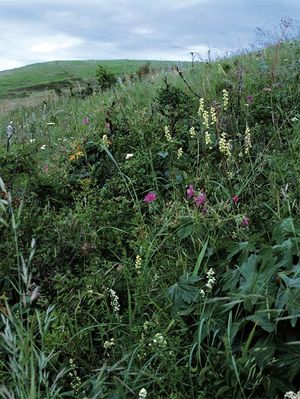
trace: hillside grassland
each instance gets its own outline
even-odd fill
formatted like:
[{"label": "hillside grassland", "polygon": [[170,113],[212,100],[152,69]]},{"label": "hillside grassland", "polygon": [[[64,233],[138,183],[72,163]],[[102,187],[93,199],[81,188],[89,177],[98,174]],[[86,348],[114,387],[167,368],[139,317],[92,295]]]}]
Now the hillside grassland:
[{"label": "hillside grassland", "polygon": [[42,105],[18,109],[0,117],[3,130],[13,121],[14,133],[8,145],[5,135],[0,138],[0,311],[2,315],[0,323],[0,394],[1,398],[36,399],[64,398],[97,399],[153,398],[168,399],[213,399],[295,398],[300,388],[300,108],[300,42],[290,41],[252,53],[154,74],[150,73],[140,79],[115,84],[112,88],[84,98],[67,95],[46,97]]},{"label": "hillside grassland", "polygon": [[[52,89],[58,84],[66,84],[72,81],[92,80],[95,76],[95,72],[97,65],[101,64],[107,68],[113,73],[118,76],[126,74],[134,73],[143,65],[148,61],[140,60],[88,60],[82,61],[78,60],[76,61],[55,61],[42,63],[38,63],[6,71],[0,72],[0,98],[4,98],[8,97],[13,98],[26,95],[31,92]],[[175,63],[171,61],[149,61],[152,68],[157,69],[167,68]]]}]

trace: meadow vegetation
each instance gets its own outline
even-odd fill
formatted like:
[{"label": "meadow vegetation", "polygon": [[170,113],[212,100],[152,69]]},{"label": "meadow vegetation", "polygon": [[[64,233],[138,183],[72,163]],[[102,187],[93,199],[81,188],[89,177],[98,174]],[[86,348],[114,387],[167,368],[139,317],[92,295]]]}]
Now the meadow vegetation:
[{"label": "meadow vegetation", "polygon": [[1,397],[9,399],[92,398],[230,399],[273,398],[294,397],[300,388],[300,161],[299,153],[300,137],[300,57],[299,41],[289,41],[260,51],[155,75],[150,73],[137,80],[117,83],[111,88],[88,97],[54,96],[35,108],[21,108],[1,117],[2,132],[11,120],[15,129],[8,151],[5,134],[1,137],[0,157],[1,195],[0,204],[0,365]]}]

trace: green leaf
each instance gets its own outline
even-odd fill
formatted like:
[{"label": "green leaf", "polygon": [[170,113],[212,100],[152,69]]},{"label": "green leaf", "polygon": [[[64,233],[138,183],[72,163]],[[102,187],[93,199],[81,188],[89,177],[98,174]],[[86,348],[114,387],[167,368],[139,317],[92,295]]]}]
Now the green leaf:
[{"label": "green leaf", "polygon": [[171,286],[168,290],[168,294],[171,298],[175,310],[181,310],[189,308],[189,305],[196,301],[199,297],[199,288],[193,285],[201,279],[200,277],[191,275],[188,273],[184,273],[180,278],[178,282]]}]

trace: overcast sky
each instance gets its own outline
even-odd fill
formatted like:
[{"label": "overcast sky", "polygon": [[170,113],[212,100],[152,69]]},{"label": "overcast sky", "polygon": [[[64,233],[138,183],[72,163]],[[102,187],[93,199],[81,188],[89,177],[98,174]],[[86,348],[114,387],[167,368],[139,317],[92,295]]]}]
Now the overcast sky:
[{"label": "overcast sky", "polygon": [[79,59],[137,59],[182,60],[190,59],[189,52],[194,51],[206,58],[208,49],[215,55],[246,48],[256,41],[255,27],[270,29],[279,24],[281,17],[290,17],[296,19],[296,25],[299,25],[300,13],[300,0],[91,0],[0,0],[0,71],[37,62],[56,60]]}]

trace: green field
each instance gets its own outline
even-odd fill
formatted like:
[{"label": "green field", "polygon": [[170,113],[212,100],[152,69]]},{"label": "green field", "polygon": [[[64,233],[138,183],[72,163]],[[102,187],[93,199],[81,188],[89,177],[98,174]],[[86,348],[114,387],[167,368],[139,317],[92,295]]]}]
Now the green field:
[{"label": "green field", "polygon": [[[148,61],[140,60],[88,60],[86,61],[56,61],[43,63],[39,63],[11,70],[0,72],[0,98],[21,96],[29,92],[45,90],[53,88],[55,84],[64,83],[73,80],[86,80],[94,78],[96,67],[100,64],[104,66],[110,71],[117,75],[127,74],[136,72],[140,66]],[[167,68],[176,63],[171,61],[150,61],[151,67],[155,69]]]}]

